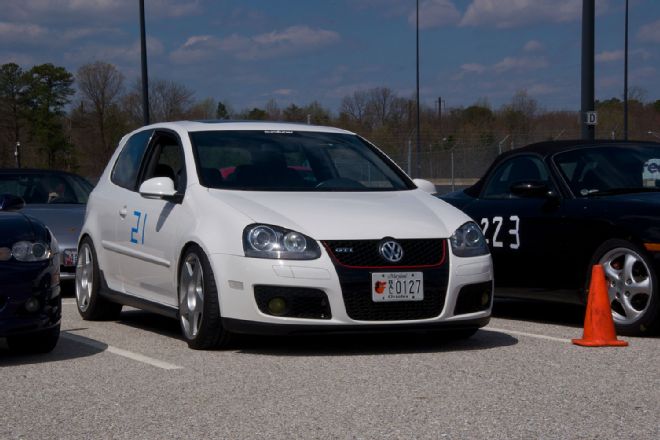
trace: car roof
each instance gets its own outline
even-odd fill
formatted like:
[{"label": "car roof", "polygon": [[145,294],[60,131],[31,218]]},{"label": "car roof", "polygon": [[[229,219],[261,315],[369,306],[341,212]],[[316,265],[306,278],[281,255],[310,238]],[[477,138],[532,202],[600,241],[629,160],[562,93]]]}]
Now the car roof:
[{"label": "car roof", "polygon": [[49,174],[68,175],[78,177],[83,177],[73,173],[69,172],[60,170],[50,169],[22,168],[0,168],[0,174],[26,174],[34,175],[45,174]]},{"label": "car roof", "polygon": [[574,140],[548,141],[535,143],[503,153],[497,160],[497,163],[502,159],[512,155],[527,153],[532,153],[547,157],[556,153],[567,151],[575,149],[596,146],[620,146],[646,144],[660,146],[660,143],[647,141],[640,141],[630,140],[626,141],[620,140],[609,140],[605,139],[597,140],[582,140],[578,139]]},{"label": "car roof", "polygon": [[349,131],[333,127],[303,124],[304,123],[261,121],[244,121],[222,120],[211,120],[191,121],[185,120],[181,121],[166,122],[153,124],[139,129],[140,130],[147,128],[158,128],[181,129],[189,132],[208,131],[234,130],[236,131],[263,130],[302,131],[350,134],[355,134]]}]

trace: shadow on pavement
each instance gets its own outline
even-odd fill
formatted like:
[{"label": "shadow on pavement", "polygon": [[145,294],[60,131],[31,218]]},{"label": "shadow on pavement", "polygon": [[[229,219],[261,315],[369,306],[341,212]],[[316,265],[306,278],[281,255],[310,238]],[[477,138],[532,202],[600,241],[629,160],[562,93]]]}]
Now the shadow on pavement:
[{"label": "shadow on pavement", "polygon": [[[56,346],[52,352],[44,354],[20,354],[10,351],[7,346],[5,339],[0,339],[0,368],[4,367],[21,365],[38,364],[49,362],[63,361],[92,356],[105,351],[107,345],[91,339],[76,335],[69,337],[69,333],[65,330],[60,333],[60,337]],[[77,330],[85,330],[83,329],[74,329]]]},{"label": "shadow on pavement", "polygon": [[161,335],[178,339],[182,339],[180,326],[177,320],[153,313],[134,309],[123,310],[116,322],[130,327],[155,333]]},{"label": "shadow on pavement", "polygon": [[337,356],[360,355],[388,355],[412,353],[434,353],[460,351],[483,350],[514,345],[519,342],[516,338],[506,334],[492,331],[478,331],[475,335],[466,339],[452,340],[449,335],[427,332],[388,333],[294,336],[280,336],[276,337],[260,336],[240,336],[232,348],[239,352],[249,354],[288,356]]},{"label": "shadow on pavement", "polygon": [[519,300],[499,299],[495,301],[493,311],[493,317],[500,318],[523,321],[529,321],[548,324],[561,325],[578,328],[583,327],[585,315],[585,307],[580,305],[537,301],[529,300]]}]

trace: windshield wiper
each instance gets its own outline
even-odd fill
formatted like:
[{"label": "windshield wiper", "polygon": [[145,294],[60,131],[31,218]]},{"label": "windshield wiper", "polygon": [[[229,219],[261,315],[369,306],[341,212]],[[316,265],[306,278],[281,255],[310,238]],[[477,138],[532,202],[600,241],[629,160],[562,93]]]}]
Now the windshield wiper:
[{"label": "windshield wiper", "polygon": [[608,195],[626,194],[633,193],[658,192],[660,192],[660,188],[656,187],[625,187],[621,188],[614,188],[599,190],[595,189],[588,192],[585,196],[590,197]]}]

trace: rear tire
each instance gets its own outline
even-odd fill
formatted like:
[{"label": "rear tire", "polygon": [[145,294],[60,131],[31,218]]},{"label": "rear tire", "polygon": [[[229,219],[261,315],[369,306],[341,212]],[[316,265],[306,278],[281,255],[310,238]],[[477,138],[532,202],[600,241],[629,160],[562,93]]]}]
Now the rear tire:
[{"label": "rear tire", "polygon": [[192,245],[186,251],[181,261],[179,272],[178,294],[179,302],[179,320],[183,335],[189,347],[198,350],[205,350],[215,348],[226,348],[230,342],[231,334],[222,327],[218,293],[214,275],[208,259],[202,249],[196,245]]},{"label": "rear tire", "polygon": [[655,333],[660,326],[659,288],[658,281],[652,262],[645,252],[633,243],[618,239],[612,239],[605,242],[595,251],[586,277],[585,292],[588,292],[591,275],[591,267],[596,264],[601,264],[604,268],[613,320],[618,334],[632,336],[637,336]]},{"label": "rear tire", "polygon": [[81,242],[79,247],[78,258],[76,269],[76,275],[75,288],[77,308],[79,313],[84,320],[117,320],[122,309],[122,305],[110,301],[100,296],[100,290],[101,278],[94,246],[90,238],[86,237]]},{"label": "rear tire", "polygon": [[43,354],[51,352],[55,347],[59,339],[60,331],[60,323],[58,325],[52,328],[22,335],[11,336],[7,337],[7,343],[10,350],[15,353],[26,354]]}]

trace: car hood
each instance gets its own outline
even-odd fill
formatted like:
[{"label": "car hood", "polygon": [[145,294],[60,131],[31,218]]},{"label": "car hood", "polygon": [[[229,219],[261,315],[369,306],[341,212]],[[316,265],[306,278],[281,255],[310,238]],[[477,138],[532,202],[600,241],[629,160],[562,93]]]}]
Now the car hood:
[{"label": "car hood", "polygon": [[38,219],[47,225],[57,240],[60,249],[77,248],[77,241],[83,224],[86,205],[60,204],[54,205],[26,205],[22,212]]},{"label": "car hood", "polygon": [[28,217],[19,212],[0,212],[0,247],[10,247],[16,242],[25,240],[30,241],[34,240],[36,236],[34,226]]},{"label": "car hood", "polygon": [[389,236],[396,238],[425,238],[448,237],[459,226],[470,219],[466,215],[442,201],[420,190],[383,192],[258,192],[221,191],[210,190],[211,194],[257,223],[271,224],[295,230],[319,240],[342,239],[377,239]]}]

